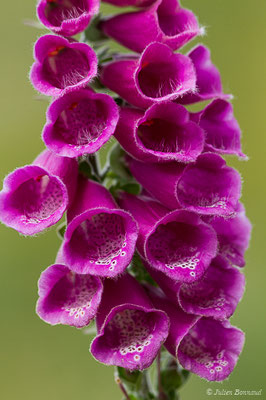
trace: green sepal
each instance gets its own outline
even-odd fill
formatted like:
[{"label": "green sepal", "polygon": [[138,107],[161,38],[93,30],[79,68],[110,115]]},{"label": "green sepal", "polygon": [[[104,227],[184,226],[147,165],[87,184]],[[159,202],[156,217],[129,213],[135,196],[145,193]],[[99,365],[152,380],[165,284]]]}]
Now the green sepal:
[{"label": "green sepal", "polygon": [[97,157],[97,153],[95,153],[90,156],[86,157],[81,157],[80,161],[79,162],[79,173],[83,175],[84,177],[97,182],[101,182],[101,177],[99,176],[98,165]]},{"label": "green sepal", "polygon": [[155,400],[155,396],[150,392],[149,387],[147,381],[147,371],[129,371],[121,367],[115,367],[115,379],[119,378],[128,394],[129,398],[132,400]]},{"label": "green sepal", "polygon": [[158,286],[157,284],[152,278],[147,271],[142,262],[141,258],[138,253],[135,253],[133,257],[132,261],[129,267],[129,270],[134,277],[140,282],[143,283],[145,282],[153,286]]},{"label": "green sepal", "polygon": [[101,20],[101,14],[99,13],[98,15],[94,16],[86,30],[82,33],[81,37],[81,41],[84,42],[90,42],[88,43],[95,42],[101,42],[108,39],[108,38],[99,28],[99,24]]},{"label": "green sepal", "polygon": [[184,385],[188,378],[190,373],[184,369],[178,364],[176,359],[171,356],[167,351],[161,353],[161,385],[164,392],[167,395],[169,400],[178,400],[179,398],[178,394],[178,390]]},{"label": "green sepal", "polygon": [[120,185],[119,189],[120,189],[128,193],[135,195],[139,195],[141,192],[141,185],[137,182],[133,181],[135,182],[131,182],[124,184]]},{"label": "green sepal", "polygon": [[92,179],[93,174],[92,173],[92,168],[90,164],[89,164],[87,160],[83,159],[79,164],[79,173],[80,173],[85,177],[89,179]]},{"label": "green sepal", "polygon": [[124,151],[119,144],[120,143],[116,143],[110,150],[108,156],[109,163],[112,173],[122,180],[124,184],[128,183],[128,181],[132,180],[132,177],[129,171],[125,165],[125,153]]},{"label": "green sepal", "polygon": [[140,371],[129,371],[121,367],[115,367],[115,377],[120,379],[126,390],[129,394],[137,394],[140,388],[142,379]]},{"label": "green sepal", "polygon": [[67,224],[68,223],[64,222],[58,226],[56,230],[57,236],[60,238],[58,239],[64,240],[64,235],[66,230]]}]

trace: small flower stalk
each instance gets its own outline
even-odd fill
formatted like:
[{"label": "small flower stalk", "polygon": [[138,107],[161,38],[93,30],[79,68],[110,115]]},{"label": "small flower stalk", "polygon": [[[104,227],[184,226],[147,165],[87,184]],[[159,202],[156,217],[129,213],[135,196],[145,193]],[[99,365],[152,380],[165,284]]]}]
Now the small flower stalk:
[{"label": "small flower stalk", "polygon": [[[61,324],[83,329],[95,320],[97,332],[89,347],[92,355],[98,362],[116,367],[116,381],[126,399],[146,400],[153,399],[173,400],[178,398],[178,391],[191,372],[209,381],[222,381],[228,378],[236,365],[244,344],[244,332],[229,323],[245,291],[245,252],[249,246],[251,225],[241,201],[242,182],[239,172],[228,165],[224,156],[230,155],[247,160],[241,145],[241,131],[231,103],[232,95],[224,93],[219,69],[212,63],[210,50],[200,43],[185,55],[182,47],[204,32],[193,12],[182,7],[178,0],[107,0],[117,7],[135,6],[135,10],[111,16],[99,14],[99,0],[40,0],[37,5],[37,15],[41,23],[52,32],[39,38],[34,47],[34,61],[30,73],[31,84],[38,92],[50,98],[42,138],[46,149],[30,164],[17,168],[5,178],[0,195],[0,221],[24,235],[35,235],[54,225],[65,215],[65,222],[57,229],[61,241],[55,263],[42,271],[38,284],[37,315],[49,325]],[[112,51],[110,37],[133,52],[125,54]],[[150,370],[156,366],[158,370],[154,381]],[[186,106],[197,103],[197,113]],[[110,149],[107,159],[103,156],[106,145]],[[112,148],[108,145],[111,138],[116,143]],[[167,378],[171,373],[171,386]]]}]

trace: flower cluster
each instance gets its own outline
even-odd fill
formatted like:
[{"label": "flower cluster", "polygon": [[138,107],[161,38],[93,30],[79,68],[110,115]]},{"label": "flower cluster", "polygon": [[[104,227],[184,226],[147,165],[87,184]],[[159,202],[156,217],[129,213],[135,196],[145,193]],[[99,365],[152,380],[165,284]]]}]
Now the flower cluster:
[{"label": "flower cluster", "polygon": [[[97,332],[90,349],[93,356],[100,362],[121,367],[131,371],[146,369],[151,365],[163,345],[182,367],[208,380],[222,381],[232,372],[243,346],[244,333],[228,322],[243,295],[245,280],[238,267],[245,266],[244,254],[249,242],[251,225],[239,200],[241,195],[241,178],[238,172],[227,164],[222,155],[234,155],[245,158],[241,148],[241,133],[230,102],[231,96],[223,93],[219,71],[212,62],[210,52],[204,45],[198,45],[186,55],[176,51],[203,31],[192,12],[181,7],[178,0],[109,0],[115,6],[135,6],[136,10],[110,17],[98,18],[97,29],[102,36],[93,49],[86,41],[91,24],[79,41],[72,37],[85,29],[99,8],[99,0],[40,0],[36,11],[41,22],[54,33],[41,36],[35,44],[34,55],[35,60],[30,73],[31,82],[37,91],[52,98],[42,136],[46,149],[30,164],[17,169],[6,177],[0,196],[0,220],[24,235],[34,235],[57,223],[66,211],[63,239],[55,263],[42,272],[39,282],[38,314],[46,323],[85,327],[95,318]],[[98,170],[95,154],[113,136],[117,141],[106,169]],[[117,54],[106,48],[108,36],[134,52],[130,54]],[[198,112],[191,112],[186,106],[199,102]]]}]

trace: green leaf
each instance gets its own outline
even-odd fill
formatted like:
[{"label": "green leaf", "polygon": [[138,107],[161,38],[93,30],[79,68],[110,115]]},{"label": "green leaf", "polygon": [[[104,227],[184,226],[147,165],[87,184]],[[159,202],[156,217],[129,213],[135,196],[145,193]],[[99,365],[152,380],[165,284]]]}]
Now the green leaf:
[{"label": "green leaf", "polygon": [[125,153],[121,147],[117,142],[110,150],[108,156],[110,167],[113,173],[118,177],[123,180],[124,180],[124,183],[128,183],[129,182],[127,181],[132,179],[132,177],[125,165],[125,161],[124,159]]},{"label": "green leaf", "polygon": [[168,352],[162,353],[161,374],[161,385],[164,391],[170,400],[178,400],[178,391],[181,387],[185,383],[189,376],[189,372],[185,370],[177,363],[176,359],[172,357]]},{"label": "green leaf", "polygon": [[140,377],[141,373],[140,371],[132,371],[132,372],[121,367],[118,367],[116,368],[117,372],[117,376],[124,382],[126,382],[136,384]]},{"label": "green leaf", "polygon": [[126,192],[135,195],[139,195],[141,192],[141,185],[137,182],[131,182],[124,184],[120,186],[121,189]]},{"label": "green leaf", "polygon": [[139,371],[135,371],[131,372],[121,367],[115,367],[115,377],[120,379],[128,393],[133,394],[137,393],[140,385],[141,379],[141,372]]},{"label": "green leaf", "polygon": [[130,399],[143,400],[154,400],[155,396],[150,392],[146,377],[147,371],[129,371],[121,367],[115,367],[115,372],[116,382],[118,377],[119,378],[128,394]]},{"label": "green leaf", "polygon": [[103,40],[107,40],[108,38],[99,28],[99,24],[101,19],[101,15],[100,13],[94,17],[87,28],[82,34],[81,39],[81,41],[86,42],[102,42]]},{"label": "green leaf", "polygon": [[56,232],[58,236],[61,240],[64,240],[64,236],[66,229],[67,225],[65,221],[64,223],[60,224],[57,228]]},{"label": "green leaf", "polygon": [[176,368],[170,368],[172,369],[167,369],[163,371],[161,371],[161,380],[163,388],[167,391],[165,392],[169,392],[169,390],[175,390],[181,387],[183,382],[182,376],[178,373]]},{"label": "green leaf", "polygon": [[90,164],[85,160],[82,160],[79,164],[79,172],[85,177],[89,179],[92,179],[93,174],[92,172],[92,168]]},{"label": "green leaf", "polygon": [[133,276],[140,282],[145,282],[153,286],[158,286],[157,284],[152,278],[149,274],[144,266],[140,256],[136,253],[134,255],[131,263],[129,269]]}]

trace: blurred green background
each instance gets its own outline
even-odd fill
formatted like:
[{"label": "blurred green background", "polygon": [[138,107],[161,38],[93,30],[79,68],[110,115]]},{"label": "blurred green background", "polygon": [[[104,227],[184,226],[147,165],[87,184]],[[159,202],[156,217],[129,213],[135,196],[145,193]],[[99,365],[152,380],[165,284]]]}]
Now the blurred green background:
[{"label": "blurred green background", "polygon": [[[182,4],[196,13],[201,24],[207,27],[207,36],[201,40],[211,48],[213,60],[221,70],[225,91],[233,93],[235,113],[243,130],[243,148],[250,158],[249,162],[232,161],[243,176],[244,186],[242,199],[254,226],[251,247],[247,254],[247,265],[245,271],[247,279],[247,287],[244,299],[238,308],[232,322],[246,332],[246,344],[237,367],[230,379],[220,384],[216,383],[210,384],[193,375],[181,392],[182,400],[207,399],[206,388],[253,390],[265,389],[261,397],[266,399],[265,369],[265,284],[266,280],[265,261],[266,238],[265,227],[266,138],[265,125],[265,74],[266,54],[264,49],[266,33],[265,25],[266,9],[266,0],[249,1],[245,0],[184,0]],[[89,345],[91,337],[76,329],[67,327],[51,327],[42,322],[35,314],[35,304],[37,297],[37,280],[42,270],[52,263],[60,243],[53,229],[35,238],[22,238],[13,230],[0,226],[1,255],[1,278],[0,282],[1,310],[0,373],[1,379],[0,398],[4,400],[25,400],[120,399],[121,395],[113,380],[113,368],[103,366],[96,362],[89,353]],[[35,19],[35,0],[1,2],[1,87],[0,102],[1,144],[0,149],[1,179],[14,168],[31,162],[43,148],[40,136],[45,119],[46,101],[38,99],[28,80],[29,68],[32,62],[32,45],[42,31],[23,24],[24,19]]]}]

